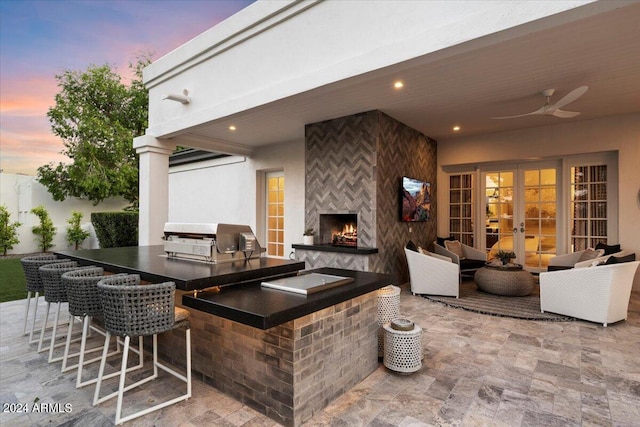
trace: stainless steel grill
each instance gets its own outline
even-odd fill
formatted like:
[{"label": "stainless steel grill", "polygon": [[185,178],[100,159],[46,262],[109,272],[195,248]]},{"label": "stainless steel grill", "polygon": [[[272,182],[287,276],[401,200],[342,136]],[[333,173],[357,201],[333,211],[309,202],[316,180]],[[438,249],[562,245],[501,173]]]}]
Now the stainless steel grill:
[{"label": "stainless steel grill", "polygon": [[173,257],[200,260],[213,263],[228,262],[244,259],[259,258],[263,250],[260,246],[256,237],[248,225],[204,223],[166,223],[164,229],[164,249],[168,257]]}]

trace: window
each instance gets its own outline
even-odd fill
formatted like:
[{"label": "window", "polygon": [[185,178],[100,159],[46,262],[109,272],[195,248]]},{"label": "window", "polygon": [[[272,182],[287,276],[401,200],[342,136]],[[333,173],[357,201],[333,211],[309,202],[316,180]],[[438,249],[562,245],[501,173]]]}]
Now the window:
[{"label": "window", "polygon": [[266,177],[267,189],[266,199],[267,201],[266,211],[267,237],[267,256],[284,257],[284,175],[282,171],[268,173]]},{"label": "window", "polygon": [[607,243],[608,225],[607,211],[608,207],[607,182],[607,165],[597,165],[593,166],[573,166],[570,175],[571,200],[570,204],[571,226],[570,244],[573,252],[596,246],[600,242]]}]

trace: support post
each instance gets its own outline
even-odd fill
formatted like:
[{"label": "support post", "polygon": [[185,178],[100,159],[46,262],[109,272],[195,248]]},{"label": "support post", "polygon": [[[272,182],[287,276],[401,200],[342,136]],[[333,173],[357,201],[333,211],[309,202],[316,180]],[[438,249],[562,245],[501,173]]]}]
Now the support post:
[{"label": "support post", "polygon": [[162,238],[164,226],[168,219],[168,188],[169,156],[174,150],[176,145],[171,142],[161,140],[149,135],[145,135],[134,138],[133,145],[139,155],[139,246],[157,245],[162,243]]}]

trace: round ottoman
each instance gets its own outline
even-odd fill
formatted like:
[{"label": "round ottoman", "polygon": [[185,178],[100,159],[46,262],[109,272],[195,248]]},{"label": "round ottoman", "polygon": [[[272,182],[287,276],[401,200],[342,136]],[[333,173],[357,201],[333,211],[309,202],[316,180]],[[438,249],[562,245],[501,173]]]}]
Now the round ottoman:
[{"label": "round ottoman", "polygon": [[475,272],[474,280],[480,290],[496,295],[509,296],[525,296],[531,294],[535,280],[532,274],[522,268],[522,265],[518,264],[497,265],[488,264]]}]

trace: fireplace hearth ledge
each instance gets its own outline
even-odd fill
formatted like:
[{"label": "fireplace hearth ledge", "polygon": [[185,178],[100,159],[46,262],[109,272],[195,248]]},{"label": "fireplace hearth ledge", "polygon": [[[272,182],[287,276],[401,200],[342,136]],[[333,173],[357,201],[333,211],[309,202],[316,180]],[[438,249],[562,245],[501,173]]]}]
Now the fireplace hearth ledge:
[{"label": "fireplace hearth ledge", "polygon": [[298,244],[293,244],[292,248],[301,250],[316,251],[327,252],[346,253],[360,255],[368,255],[378,253],[378,248],[362,247],[340,246],[341,245],[325,244],[310,245]]}]

